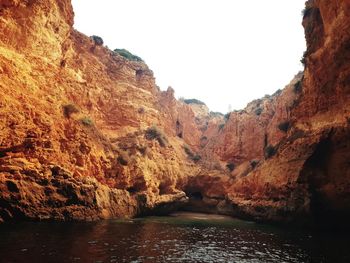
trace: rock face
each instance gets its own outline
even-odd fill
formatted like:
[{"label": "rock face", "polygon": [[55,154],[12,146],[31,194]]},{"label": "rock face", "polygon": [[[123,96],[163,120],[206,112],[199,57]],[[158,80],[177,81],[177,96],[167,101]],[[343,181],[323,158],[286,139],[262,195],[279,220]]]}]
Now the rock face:
[{"label": "rock face", "polygon": [[219,132],[210,142],[207,147],[210,152],[220,158],[237,166],[245,162],[250,161],[258,162],[263,160],[267,152],[268,148],[276,148],[281,141],[287,136],[287,132],[291,123],[291,111],[296,105],[301,94],[294,87],[300,85],[302,73],[299,73],[295,78],[284,90],[280,90],[271,96],[265,96],[264,98],[256,100],[248,104],[244,110],[236,111],[230,113],[226,115],[226,121],[218,128]]},{"label": "rock face", "polygon": [[[350,198],[349,185],[349,153],[349,89],[350,65],[348,61],[350,37],[350,1],[344,1],[336,2],[320,0],[307,2],[303,21],[307,43],[307,49],[304,60],[306,66],[302,84],[294,87],[300,94],[287,114],[280,110],[277,116],[281,115],[289,116],[290,126],[285,134],[281,138],[273,129],[274,124],[267,129],[267,142],[273,146],[274,150],[270,156],[265,154],[265,161],[261,162],[252,170],[242,176],[238,176],[228,191],[227,197],[237,208],[237,213],[258,219],[279,221],[290,220],[310,220],[317,223],[325,223],[331,226],[331,222],[344,223],[349,219]],[[235,158],[252,154],[250,150],[246,152],[237,150],[237,147],[231,147]],[[258,151],[253,154],[262,158],[261,137],[257,136],[255,140],[260,146]],[[227,150],[222,150],[222,146],[215,150],[226,160],[230,159],[225,154]],[[231,146],[232,142],[228,141],[222,144]],[[287,105],[290,101],[283,101],[282,104]],[[239,139],[233,137],[234,143]],[[243,145],[249,148],[249,143]]]},{"label": "rock face", "polygon": [[201,134],[194,120],[194,114],[190,107],[175,100],[172,89],[162,93],[155,84],[153,74],[143,62],[130,61],[102,46],[91,39],[73,30],[73,11],[70,1],[35,1],[0,1],[0,73],[1,77],[0,102],[0,220],[33,219],[63,219],[86,220],[115,217],[130,217],[157,209],[160,213],[166,203],[167,209],[187,201],[187,197],[181,189],[189,177],[197,174],[201,167],[185,153],[184,146],[197,148]]},{"label": "rock face", "polygon": [[210,112],[206,106],[195,100],[188,104],[175,99],[173,90],[162,91],[156,86],[153,74],[144,62],[129,60],[103,46],[99,39],[86,37],[73,29],[73,10],[69,0],[20,1],[14,0],[0,0],[0,221],[31,219],[40,220],[94,220],[108,218],[167,213],[180,207],[184,209],[219,213],[270,221],[311,221],[315,219],[345,221],[349,218],[350,204],[350,176],[349,172],[350,142],[349,131],[350,39],[350,1],[307,1],[303,22],[308,46],[305,56],[305,72],[297,74],[289,85],[274,94],[252,102],[243,110],[224,115]]}]

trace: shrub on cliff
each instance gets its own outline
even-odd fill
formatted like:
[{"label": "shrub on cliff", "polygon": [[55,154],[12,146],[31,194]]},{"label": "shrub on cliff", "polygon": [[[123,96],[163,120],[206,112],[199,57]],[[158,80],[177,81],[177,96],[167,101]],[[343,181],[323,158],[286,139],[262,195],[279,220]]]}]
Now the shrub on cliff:
[{"label": "shrub on cliff", "polygon": [[258,108],[254,111],[257,116],[261,115],[261,114],[263,111],[263,109],[259,107],[260,108]]},{"label": "shrub on cliff", "polygon": [[73,104],[67,104],[63,106],[63,113],[66,118],[70,118],[72,114],[77,113],[79,113],[79,109]]},{"label": "shrub on cliff", "polygon": [[299,80],[297,83],[295,83],[293,91],[295,92],[293,93],[300,93],[302,90],[302,81]]},{"label": "shrub on cliff", "polygon": [[210,113],[210,117],[220,117],[224,116],[224,114],[220,112],[216,112],[210,111],[209,115]]},{"label": "shrub on cliff", "polygon": [[279,96],[282,92],[281,88],[280,90],[279,88],[278,90],[274,92],[271,96],[272,97],[274,97]]},{"label": "shrub on cliff", "polygon": [[312,9],[313,8],[311,3],[310,2],[306,2],[305,4],[305,8],[303,9],[301,13],[303,17],[304,18],[310,14]]},{"label": "shrub on cliff", "polygon": [[184,149],[188,157],[195,162],[199,162],[197,161],[201,160],[201,156],[192,152],[192,150],[186,145],[185,144]]},{"label": "shrub on cliff", "polygon": [[123,153],[121,152],[117,158],[118,163],[122,165],[123,166],[129,165],[127,164],[131,161],[130,160],[129,156],[125,153]]},{"label": "shrub on cliff", "polygon": [[201,156],[197,154],[195,155],[191,158],[194,162],[197,162],[201,160]]},{"label": "shrub on cliff", "polygon": [[127,50],[125,49],[115,49],[114,52],[120,55],[128,60],[132,61],[136,61],[143,62],[143,60],[139,57],[133,54]]},{"label": "shrub on cliff", "polygon": [[100,46],[102,46],[104,43],[103,39],[101,37],[94,35],[93,34],[90,38],[94,41],[95,45]]},{"label": "shrub on cliff", "polygon": [[187,104],[195,104],[202,105],[206,105],[205,103],[197,99],[184,99],[183,102]]},{"label": "shrub on cliff", "polygon": [[147,154],[151,151],[150,150],[147,146],[140,146],[137,148],[138,150],[142,155],[143,156],[149,155]]},{"label": "shrub on cliff", "polygon": [[185,151],[188,156],[193,156],[193,152],[191,150],[186,144],[184,147],[184,149]]},{"label": "shrub on cliff", "polygon": [[85,126],[93,126],[93,121],[88,117],[82,117],[84,118],[80,119],[81,123]]},{"label": "shrub on cliff", "polygon": [[156,126],[151,126],[153,127],[148,128],[145,133],[145,138],[149,140],[157,140],[160,146],[162,147],[166,147],[168,143],[168,141],[166,137],[162,131]]},{"label": "shrub on cliff", "polygon": [[300,61],[303,65],[305,67],[306,66],[308,53],[306,50],[303,54],[303,55]]},{"label": "shrub on cliff", "polygon": [[278,126],[278,128],[282,131],[286,133],[290,127],[290,122],[288,121],[283,121],[285,122],[281,122]]}]

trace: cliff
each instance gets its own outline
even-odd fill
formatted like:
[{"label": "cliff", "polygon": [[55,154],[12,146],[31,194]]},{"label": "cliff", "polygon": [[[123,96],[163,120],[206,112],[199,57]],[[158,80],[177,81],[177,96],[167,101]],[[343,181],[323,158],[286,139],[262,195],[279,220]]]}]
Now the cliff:
[{"label": "cliff", "polygon": [[348,61],[349,53],[350,1],[342,1],[337,3],[323,0],[307,1],[303,20],[308,48],[304,58],[306,72],[297,74],[290,84],[274,94],[251,102],[245,109],[225,115],[210,112],[206,106],[197,102],[186,103],[175,99],[173,90],[161,91],[156,85],[153,73],[142,60],[129,59],[105,47],[95,38],[89,38],[72,28],[74,15],[70,1],[44,0],[0,0],[0,155],[0,221],[29,219],[40,220],[92,220],[169,212],[178,208],[205,211],[271,221],[311,221],[315,219],[345,221],[349,216],[350,180],[348,159],[350,154],[349,125],[349,99],[350,69]]},{"label": "cliff", "polygon": [[191,151],[198,146],[201,133],[195,122],[194,114],[190,107],[175,100],[172,88],[162,93],[156,85],[152,72],[143,62],[131,61],[104,47],[94,40],[83,35],[73,29],[73,11],[70,1],[0,1],[1,12],[0,35],[0,117],[0,220],[35,219],[60,219],[91,220],[114,217],[130,217],[156,210],[162,210],[164,204],[175,207],[188,199],[182,189],[189,177],[197,174],[202,169],[184,149],[185,145]]},{"label": "cliff", "polygon": [[[305,72],[301,84],[295,87],[300,94],[289,112],[290,124],[286,133],[282,138],[272,129],[267,129],[267,143],[273,145],[273,151],[248,174],[237,178],[228,191],[228,198],[236,207],[238,213],[263,220],[288,221],[309,221],[328,225],[341,224],[345,225],[349,217],[349,200],[350,196],[349,187],[349,120],[349,88],[350,66],[348,62],[350,37],[350,1],[330,1],[316,0],[307,2],[304,13],[303,22],[307,43],[307,50],[303,59],[305,66]],[[258,139],[259,150],[254,155],[261,159],[262,155],[261,145],[262,141]],[[232,154],[239,157],[243,154],[248,154],[243,151]],[[282,139],[277,145],[273,138],[278,138]],[[228,159],[225,155],[225,151],[220,151],[223,157]],[[232,145],[231,141],[227,141],[224,145]],[[283,105],[289,105],[286,100]]]}]

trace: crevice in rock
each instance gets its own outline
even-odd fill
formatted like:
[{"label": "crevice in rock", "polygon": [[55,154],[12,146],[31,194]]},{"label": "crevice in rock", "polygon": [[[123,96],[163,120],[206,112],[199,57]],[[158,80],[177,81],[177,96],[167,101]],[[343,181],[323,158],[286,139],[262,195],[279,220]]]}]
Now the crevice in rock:
[{"label": "crevice in rock", "polygon": [[203,196],[201,192],[197,191],[199,192],[191,192],[187,193],[187,195],[190,199],[197,200],[203,200]]},{"label": "crevice in rock", "polygon": [[144,72],[142,71],[144,70],[139,69],[135,71],[135,76],[137,81],[140,81],[142,77]]},{"label": "crevice in rock", "polygon": [[179,138],[183,138],[183,127],[179,120],[177,120],[176,123],[176,133]]}]

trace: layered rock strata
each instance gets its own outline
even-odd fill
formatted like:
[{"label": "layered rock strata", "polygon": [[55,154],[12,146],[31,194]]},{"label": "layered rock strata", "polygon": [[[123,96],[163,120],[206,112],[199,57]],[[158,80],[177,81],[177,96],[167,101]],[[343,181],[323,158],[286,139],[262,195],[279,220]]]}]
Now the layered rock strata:
[{"label": "layered rock strata", "polygon": [[162,214],[180,208],[239,216],[259,220],[282,222],[324,220],[346,221],[349,217],[350,205],[349,144],[349,102],[350,68],[348,61],[350,37],[350,1],[307,1],[303,19],[307,44],[304,60],[306,72],[297,74],[289,85],[272,95],[251,102],[244,110],[232,112],[226,115],[209,112],[205,105],[194,100],[189,104],[175,99],[173,88],[161,92],[157,86],[153,74],[144,62],[130,60],[107,48],[94,38],[87,37],[73,29],[73,10],[69,0],[32,0],[28,1],[0,0],[0,221],[31,219],[36,220],[94,220],[108,218],[131,217],[148,214]]}]

